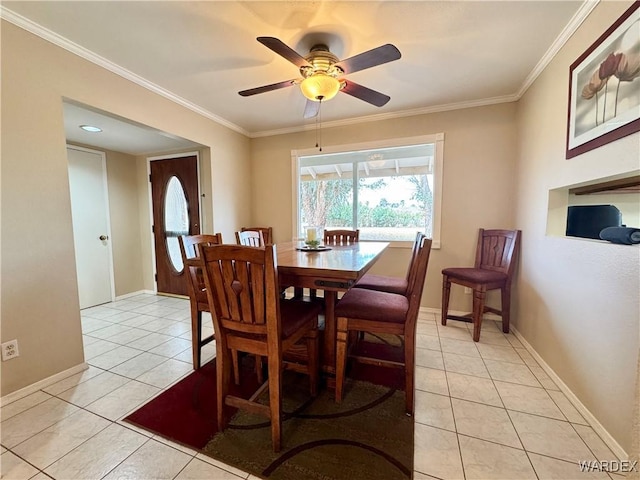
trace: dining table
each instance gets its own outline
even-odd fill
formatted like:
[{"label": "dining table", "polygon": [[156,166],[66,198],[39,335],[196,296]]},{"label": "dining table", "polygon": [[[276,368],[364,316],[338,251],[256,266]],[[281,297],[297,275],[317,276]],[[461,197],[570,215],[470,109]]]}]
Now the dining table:
[{"label": "dining table", "polygon": [[335,308],[339,292],[346,292],[371,268],[388,246],[389,242],[369,241],[361,241],[348,244],[328,245],[311,249],[306,247],[303,241],[276,243],[278,277],[280,286],[308,288],[323,291],[324,303],[324,328],[321,347],[321,362],[323,371],[331,374],[335,373],[336,344],[336,325]]}]

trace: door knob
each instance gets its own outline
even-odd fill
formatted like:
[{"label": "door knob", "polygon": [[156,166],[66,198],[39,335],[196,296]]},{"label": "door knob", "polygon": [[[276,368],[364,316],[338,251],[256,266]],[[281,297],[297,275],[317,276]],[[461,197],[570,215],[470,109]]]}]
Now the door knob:
[{"label": "door knob", "polygon": [[104,235],[101,235],[99,238],[99,240],[104,241],[108,240],[108,236]]}]

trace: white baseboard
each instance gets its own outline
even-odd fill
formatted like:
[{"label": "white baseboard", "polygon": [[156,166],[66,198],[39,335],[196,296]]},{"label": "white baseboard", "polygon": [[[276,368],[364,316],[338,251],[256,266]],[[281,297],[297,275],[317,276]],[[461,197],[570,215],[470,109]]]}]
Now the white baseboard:
[{"label": "white baseboard", "polygon": [[83,363],[71,368],[46,378],[21,389],[8,394],[0,398],[0,406],[4,406],[29,395],[48,386],[58,382],[68,377],[81,372],[89,368],[87,363],[83,362]]},{"label": "white baseboard", "polygon": [[515,327],[511,326],[511,332],[515,335],[525,348],[534,358],[567,397],[573,405],[616,456],[619,460],[627,461],[629,457],[628,453],[621,446],[609,433],[605,428],[578,398],[547,363],[542,358]]},{"label": "white baseboard", "polygon": [[137,291],[118,296],[115,299],[115,301],[123,300],[127,298],[133,297],[142,294],[148,294],[155,295],[156,293],[155,291],[149,290],[141,290]]},{"label": "white baseboard", "polygon": [[[554,382],[567,397],[573,405],[616,456],[620,460],[625,461],[629,458],[628,454],[604,427],[554,371],[535,350],[515,327],[511,324],[511,331]],[[441,309],[426,307],[420,307],[420,312],[425,313],[432,313],[436,315],[436,319],[438,323],[441,315]],[[453,315],[464,315],[469,312],[461,312],[450,310],[449,313]],[[484,318],[491,318],[499,321],[501,317],[493,314],[489,314]]]}]

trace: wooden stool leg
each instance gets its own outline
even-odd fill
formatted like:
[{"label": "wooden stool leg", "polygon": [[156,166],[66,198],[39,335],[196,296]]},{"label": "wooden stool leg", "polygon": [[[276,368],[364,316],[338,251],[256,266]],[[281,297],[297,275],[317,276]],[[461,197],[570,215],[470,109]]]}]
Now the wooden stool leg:
[{"label": "wooden stool leg", "polygon": [[451,283],[448,276],[444,275],[443,278],[442,303],[441,325],[446,325],[447,323],[448,308],[450,293]]},{"label": "wooden stool leg", "polygon": [[227,418],[225,404],[225,398],[229,392],[230,372],[229,357],[230,351],[225,348],[224,351],[218,350],[216,354],[216,365],[217,373],[216,377],[217,387],[217,419],[218,431],[223,431],[227,424]]},{"label": "wooden stool leg", "polygon": [[405,366],[405,387],[406,409],[406,413],[409,415],[414,416],[414,382],[415,374],[414,370],[415,348],[415,333],[413,334],[405,334],[404,337],[405,341],[404,352],[405,360],[404,358]]},{"label": "wooden stool leg", "polygon": [[306,339],[308,362],[308,372],[310,380],[310,394],[312,397],[316,397],[318,393],[319,371],[320,366],[319,363],[319,337],[317,329],[307,333]]},{"label": "wooden stool leg", "polygon": [[238,359],[239,355],[237,350],[231,350],[233,369],[234,381],[236,385],[237,385],[241,384],[240,383],[239,360]]},{"label": "wooden stool leg", "polygon": [[349,335],[348,326],[348,319],[340,316],[337,320],[337,334],[336,357],[336,374],[335,397],[337,403],[341,403],[342,399],[346,368],[347,358],[347,344]]},{"label": "wooden stool leg", "polygon": [[270,414],[273,451],[278,453],[281,449],[282,407],[282,381],[281,383],[282,367],[281,363],[274,360],[268,362],[269,402]]},{"label": "wooden stool leg", "polygon": [[199,369],[201,365],[201,354],[202,320],[202,312],[192,305],[191,308],[192,332],[192,357],[194,371],[195,370]]},{"label": "wooden stool leg", "polygon": [[473,295],[473,323],[474,327],[473,332],[473,339],[476,343],[479,341],[484,309],[484,304],[485,300],[486,292],[482,290],[474,290]]},{"label": "wooden stool leg", "polygon": [[255,355],[255,365],[258,384],[262,384],[264,382],[263,361],[263,357],[260,355]]},{"label": "wooden stool leg", "polygon": [[506,284],[501,290],[501,298],[502,306],[501,310],[502,322],[502,329],[504,333],[509,333],[510,323],[510,285]]}]

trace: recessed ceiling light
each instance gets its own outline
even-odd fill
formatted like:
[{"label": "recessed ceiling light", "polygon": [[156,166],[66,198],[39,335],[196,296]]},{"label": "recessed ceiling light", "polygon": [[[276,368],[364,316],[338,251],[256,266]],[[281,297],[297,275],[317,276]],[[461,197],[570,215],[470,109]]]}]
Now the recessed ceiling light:
[{"label": "recessed ceiling light", "polygon": [[88,132],[96,133],[101,132],[102,132],[102,129],[98,127],[89,125],[80,125],[80,128]]}]

